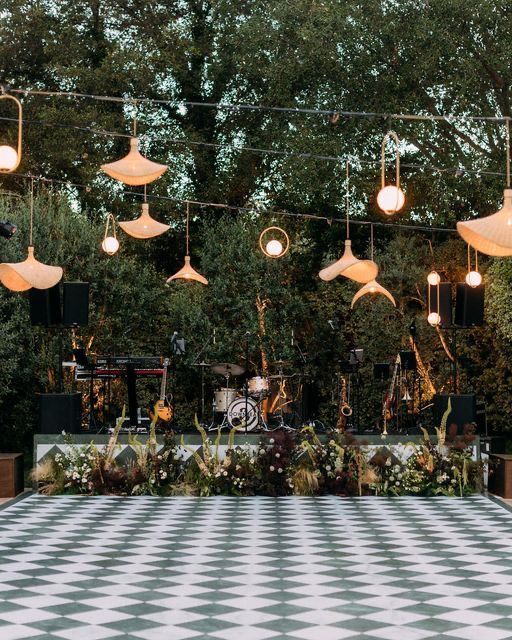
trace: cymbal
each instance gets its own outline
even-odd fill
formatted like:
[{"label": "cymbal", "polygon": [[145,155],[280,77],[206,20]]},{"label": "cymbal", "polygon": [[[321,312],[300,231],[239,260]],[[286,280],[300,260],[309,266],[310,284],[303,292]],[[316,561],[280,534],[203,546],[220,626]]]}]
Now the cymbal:
[{"label": "cymbal", "polygon": [[225,376],[239,376],[246,372],[244,368],[236,364],[228,363],[217,363],[210,366],[213,372]]},{"label": "cymbal", "polygon": [[201,367],[209,367],[213,366],[209,363],[207,363],[203,361],[199,363],[196,363],[192,366]]},{"label": "cymbal", "polygon": [[271,366],[278,367],[291,366],[291,361],[287,360],[277,360],[272,362],[271,361]]}]

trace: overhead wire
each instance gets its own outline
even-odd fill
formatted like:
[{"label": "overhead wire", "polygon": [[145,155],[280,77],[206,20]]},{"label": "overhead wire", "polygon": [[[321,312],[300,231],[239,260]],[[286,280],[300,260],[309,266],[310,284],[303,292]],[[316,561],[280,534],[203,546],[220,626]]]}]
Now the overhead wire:
[{"label": "overhead wire", "polygon": [[[181,198],[151,194],[146,197],[151,200],[172,202],[182,204],[223,209],[241,212],[254,213],[264,215],[283,216],[293,218],[317,221],[324,221],[328,223],[339,223],[346,224],[346,217],[339,217],[293,212],[263,208],[257,205],[252,207],[196,200],[188,198]],[[351,218],[350,224],[363,225],[374,225],[380,227],[391,228],[395,230],[410,230],[447,233],[456,233],[456,229],[445,227],[438,227],[419,225],[411,225],[396,223],[362,220]],[[38,175],[13,172],[8,175],[16,176],[24,179],[35,180],[51,184],[58,184],[66,187],[98,191],[99,187],[92,186]],[[133,191],[124,191],[123,195],[135,196],[144,198],[146,194]]]},{"label": "overhead wire", "polygon": [[400,114],[388,112],[378,112],[348,111],[336,108],[328,109],[320,109],[301,107],[284,107],[265,105],[258,105],[241,103],[233,104],[218,102],[195,101],[176,99],[148,98],[102,95],[60,90],[54,91],[38,89],[25,89],[5,87],[5,91],[26,95],[79,98],[121,103],[126,104],[130,103],[163,104],[173,106],[177,109],[184,106],[210,108],[216,108],[222,110],[244,110],[291,113],[330,116],[334,115],[353,118],[374,118],[425,121],[442,121],[453,122],[457,121],[494,122],[506,122],[507,116],[479,116],[447,114],[443,115],[425,114]]},{"label": "overhead wire", "polygon": [[[167,141],[174,144],[225,149],[236,151],[244,151],[300,159],[326,161],[340,163],[346,160],[338,156],[308,152],[288,151],[246,146],[190,140],[181,138],[166,137]],[[124,133],[64,123],[51,122],[23,119],[23,125],[36,125],[75,130],[107,137],[117,137],[129,139],[133,137],[133,133]],[[473,175],[504,176],[504,172],[475,169],[467,169],[461,166],[453,167],[439,167],[435,165],[430,165],[402,162],[400,167],[409,169],[423,171],[427,170],[436,173],[461,173]],[[380,160],[364,160],[357,157],[357,163],[364,165],[380,165]],[[0,116],[0,121],[19,122],[14,118],[4,117]]]}]

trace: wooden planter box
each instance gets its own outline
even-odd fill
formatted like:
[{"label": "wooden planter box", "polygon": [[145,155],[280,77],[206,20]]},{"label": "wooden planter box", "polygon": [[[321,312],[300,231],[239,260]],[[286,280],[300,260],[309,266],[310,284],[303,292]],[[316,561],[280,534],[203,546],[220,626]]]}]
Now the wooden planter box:
[{"label": "wooden planter box", "polygon": [[508,454],[492,454],[489,456],[490,468],[490,473],[488,483],[488,488],[489,492],[504,498],[508,499],[512,498],[512,455]]},{"label": "wooden planter box", "polygon": [[16,496],[24,490],[24,473],[23,454],[19,453],[11,454],[0,454],[0,498],[11,498]]}]

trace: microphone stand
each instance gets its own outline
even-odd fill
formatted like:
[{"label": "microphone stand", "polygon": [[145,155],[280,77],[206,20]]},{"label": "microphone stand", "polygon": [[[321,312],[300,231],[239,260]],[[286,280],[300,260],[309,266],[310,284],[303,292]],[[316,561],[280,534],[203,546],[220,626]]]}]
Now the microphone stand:
[{"label": "microphone stand", "polygon": [[246,370],[245,375],[244,389],[245,405],[245,433],[247,436],[248,430],[248,388],[249,366],[249,342],[250,332],[247,331],[245,334],[245,366]]},{"label": "microphone stand", "polygon": [[200,365],[199,360],[200,358],[214,340],[215,336],[215,332],[209,335],[192,362],[192,366],[201,366],[201,424],[204,425],[205,423],[205,374],[204,372],[205,368],[204,363]]}]

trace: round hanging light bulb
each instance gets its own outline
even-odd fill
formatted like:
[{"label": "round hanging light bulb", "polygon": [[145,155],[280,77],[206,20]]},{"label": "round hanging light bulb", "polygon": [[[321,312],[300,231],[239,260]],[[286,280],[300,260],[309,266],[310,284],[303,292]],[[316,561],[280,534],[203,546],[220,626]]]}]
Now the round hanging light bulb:
[{"label": "round hanging light bulb", "polygon": [[405,200],[405,195],[401,189],[393,185],[389,185],[382,188],[379,192],[377,198],[377,202],[380,209],[387,215],[392,215],[399,211],[404,206]]},{"label": "round hanging light bulb", "polygon": [[468,272],[465,278],[466,283],[471,287],[474,288],[478,286],[482,283],[482,278],[481,274],[477,271],[471,271],[469,272]]},{"label": "round hanging light bulb", "polygon": [[17,167],[18,163],[18,154],[14,148],[10,146],[6,145],[0,145],[0,171],[12,171]]},{"label": "round hanging light bulb", "polygon": [[278,240],[277,239],[273,239],[269,241],[268,241],[266,245],[266,249],[268,254],[274,257],[278,257],[283,251],[283,247],[282,243]]},{"label": "round hanging light bulb", "polygon": [[440,281],[440,275],[434,270],[428,274],[427,278],[428,284],[432,286],[436,286],[439,285]]},{"label": "round hanging light bulb", "polygon": [[437,326],[441,323],[441,319],[440,315],[436,312],[430,312],[427,318],[428,323],[432,326]]},{"label": "round hanging light bulb", "polygon": [[[260,235],[259,240],[260,248],[264,255],[270,258],[281,258],[288,252],[290,244],[289,235],[281,228],[274,225],[263,230]],[[267,237],[271,237],[267,242]],[[280,239],[274,236],[278,236]]]},{"label": "round hanging light bulb", "polygon": [[112,236],[106,236],[100,245],[105,253],[111,256],[115,254],[118,250],[120,245],[118,239]]}]

